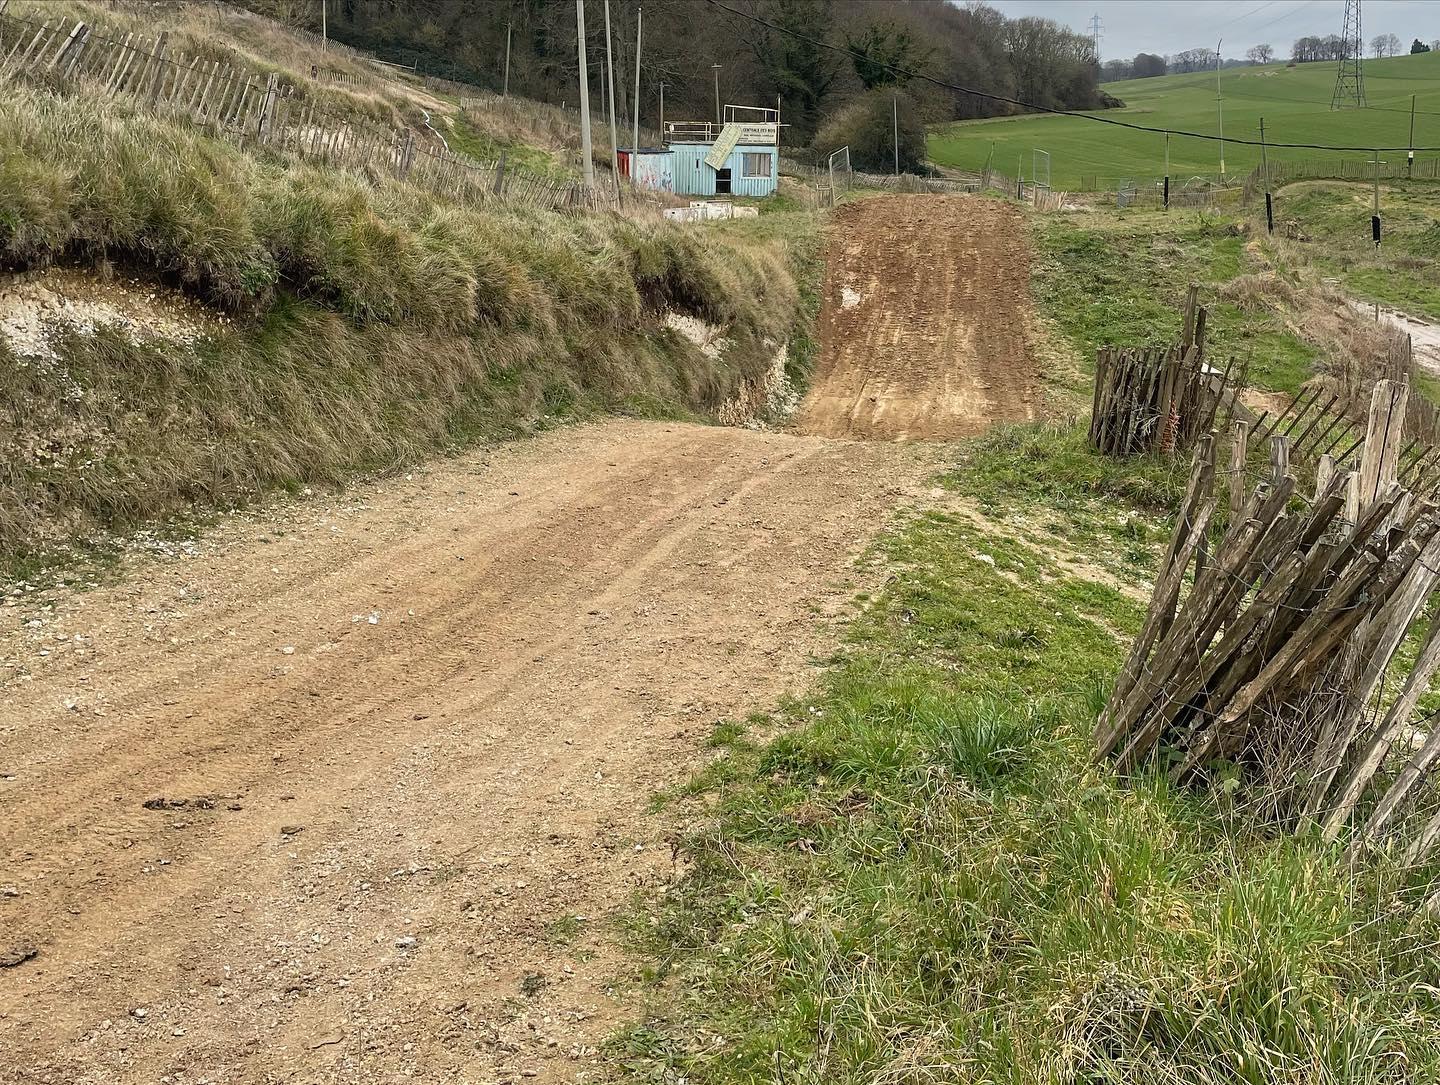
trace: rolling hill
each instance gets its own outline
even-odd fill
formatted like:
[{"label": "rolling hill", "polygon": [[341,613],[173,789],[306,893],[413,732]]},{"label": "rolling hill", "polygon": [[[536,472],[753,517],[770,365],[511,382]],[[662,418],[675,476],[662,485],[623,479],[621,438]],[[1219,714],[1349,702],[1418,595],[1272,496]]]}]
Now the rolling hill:
[{"label": "rolling hill", "polygon": [[[1226,137],[1258,140],[1260,119],[1264,117],[1267,141],[1342,146],[1406,146],[1409,142],[1411,96],[1415,96],[1414,143],[1421,147],[1440,148],[1440,54],[1431,53],[1365,62],[1368,109],[1332,111],[1329,107],[1336,74],[1334,63],[1284,64],[1228,69],[1221,73]],[[995,167],[1012,173],[1022,158],[1026,177],[1032,174],[1032,148],[1050,152],[1053,187],[1067,189],[1110,188],[1124,178],[1154,178],[1164,174],[1165,140],[1162,135],[1099,124],[1078,116],[1027,115],[950,124],[931,131],[929,146],[930,159],[939,165],[973,170],[983,168],[993,146]],[[1214,72],[1185,74],[1108,84],[1104,89],[1126,102],[1125,108],[1092,114],[1157,128],[1212,134],[1217,132],[1216,83]],[[1219,173],[1220,143],[1175,135],[1170,139],[1170,176],[1181,179]],[[1224,143],[1225,173],[1236,177],[1260,164],[1260,148]],[[1277,147],[1270,149],[1272,160],[1325,157],[1322,151]],[[1361,160],[1365,151],[1335,156]],[[1437,156],[1433,152],[1417,152],[1417,158]]]}]

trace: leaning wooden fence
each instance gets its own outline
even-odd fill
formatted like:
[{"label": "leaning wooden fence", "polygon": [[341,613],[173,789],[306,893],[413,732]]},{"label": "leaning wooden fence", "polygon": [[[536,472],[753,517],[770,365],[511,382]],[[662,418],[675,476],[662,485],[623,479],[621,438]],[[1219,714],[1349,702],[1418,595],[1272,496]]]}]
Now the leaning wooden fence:
[{"label": "leaning wooden fence", "polygon": [[1178,341],[1167,345],[1135,348],[1102,347],[1098,352],[1089,437],[1091,445],[1105,454],[1120,456],[1156,453],[1188,452],[1212,427],[1222,407],[1232,414],[1237,413],[1243,377],[1232,357],[1221,370],[1210,366],[1205,359],[1206,309],[1198,303],[1198,285],[1190,285],[1182,312],[1182,332]]},{"label": "leaning wooden fence", "polygon": [[[1333,382],[1318,381],[1302,391],[1277,413],[1264,412],[1253,422],[1252,439],[1260,443],[1273,436],[1287,437],[1293,459],[1314,464],[1327,455],[1336,468],[1354,468],[1364,447],[1367,415],[1374,387],[1381,382],[1409,386],[1413,373],[1410,336],[1402,332],[1391,339],[1384,357],[1376,359],[1368,374],[1347,373]],[[1404,485],[1421,490],[1440,484],[1440,409],[1419,395],[1409,397],[1400,422],[1402,442],[1397,458],[1399,478]]]},{"label": "leaning wooden fence", "polygon": [[[1359,852],[1385,840],[1403,823],[1421,781],[1440,755],[1440,728],[1416,732],[1415,708],[1440,667],[1440,621],[1428,626],[1413,665],[1388,700],[1384,689],[1407,635],[1415,629],[1440,576],[1440,511],[1433,488],[1407,488],[1399,471],[1407,387],[1385,380],[1375,386],[1357,471],[1337,470],[1330,455],[1323,456],[1312,495],[1299,501],[1284,436],[1272,438],[1270,472],[1246,492],[1247,423],[1235,423],[1226,478],[1227,526],[1211,551],[1221,510],[1213,436],[1199,442],[1180,516],[1160,568],[1147,616],[1096,726],[1096,754],[1128,772],[1156,760],[1175,780],[1231,772],[1243,798],[1293,824],[1316,823],[1331,840],[1353,827],[1352,848]],[[1427,856],[1440,836],[1440,813],[1428,819],[1410,817],[1400,845],[1411,862]],[[1182,590],[1193,565],[1189,593]]]},{"label": "leaning wooden fence", "polygon": [[0,14],[0,65],[70,87],[74,92],[113,98],[122,95],[152,112],[203,126],[216,135],[242,144],[317,160],[331,166],[400,179],[464,202],[507,201],[543,207],[599,209],[623,202],[653,204],[656,198],[626,184],[619,195],[611,185],[585,189],[579,182],[537,175],[506,166],[504,158],[489,164],[475,162],[410,129],[392,129],[353,121],[312,92],[280,83],[277,75],[244,70],[222,61],[172,52],[168,32],[110,37],[82,21],[22,19]]}]

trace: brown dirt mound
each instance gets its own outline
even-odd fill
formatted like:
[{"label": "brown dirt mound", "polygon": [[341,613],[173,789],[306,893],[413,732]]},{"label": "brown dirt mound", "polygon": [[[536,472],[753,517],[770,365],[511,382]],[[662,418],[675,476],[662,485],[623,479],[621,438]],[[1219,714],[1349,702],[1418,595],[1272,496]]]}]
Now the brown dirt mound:
[{"label": "brown dirt mound", "polygon": [[826,285],[820,320],[821,357],[813,388],[795,417],[794,428],[799,433],[880,440],[951,439],[976,434],[994,422],[1028,420],[1035,416],[1040,387],[1028,335],[1030,324],[1030,247],[1021,211],[1004,202],[971,196],[898,195],[857,200],[836,212],[829,236]]}]

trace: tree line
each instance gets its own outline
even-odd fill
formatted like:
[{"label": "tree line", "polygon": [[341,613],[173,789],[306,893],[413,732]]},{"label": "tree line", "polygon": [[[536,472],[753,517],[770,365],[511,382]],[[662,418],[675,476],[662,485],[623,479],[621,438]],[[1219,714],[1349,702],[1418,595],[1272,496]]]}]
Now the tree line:
[{"label": "tree line", "polygon": [[[700,0],[610,0],[616,106],[628,118],[633,97],[636,19],[643,6],[640,115],[646,127],[658,126],[662,82],[666,120],[713,120],[717,94],[723,103],[780,108],[786,144],[829,151],[816,137],[844,138],[833,126],[842,118],[859,127],[885,113],[884,165],[893,157],[894,97],[919,131],[918,159],[923,159],[923,124],[1019,112],[1017,107],[935,85],[904,73],[913,73],[1050,108],[1093,109],[1118,104],[1098,89],[1099,69],[1091,39],[1043,18],[1008,18],[982,2],[961,6],[939,0],[725,0],[732,13]],[[329,0],[328,31],[333,38],[433,74],[499,91],[510,33],[510,93],[574,108],[578,97],[577,26],[575,0]],[[588,0],[586,29],[592,109],[609,93],[604,64],[606,38],[603,0]],[[253,9],[319,30],[320,0],[245,0]]]},{"label": "tree line", "polygon": [[[1217,51],[1206,48],[1194,48],[1168,56],[1141,52],[1131,59],[1112,59],[1101,65],[1102,80],[1109,82],[1215,69],[1217,61]],[[1339,35],[1332,34],[1323,36],[1305,36],[1294,40],[1289,58],[1293,64],[1341,60],[1345,54],[1345,40]],[[1223,59],[1220,67],[1267,64],[1276,58],[1276,50],[1268,42],[1249,47],[1243,60]],[[1371,55],[1376,59],[1399,55],[1404,48],[1402,40],[1393,33],[1373,36],[1369,44]],[[1411,54],[1440,50],[1440,40],[1427,44],[1416,38],[1408,50]]]}]

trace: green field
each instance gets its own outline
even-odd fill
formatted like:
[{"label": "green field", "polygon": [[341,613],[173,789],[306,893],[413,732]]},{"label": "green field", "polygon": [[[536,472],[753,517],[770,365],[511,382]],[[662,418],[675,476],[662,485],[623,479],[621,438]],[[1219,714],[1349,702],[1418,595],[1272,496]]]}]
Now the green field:
[{"label": "green field", "polygon": [[[1440,52],[1365,62],[1368,109],[1331,111],[1329,106],[1336,76],[1336,64],[1319,62],[1288,68],[1282,63],[1222,70],[1224,133],[1231,138],[1258,139],[1260,118],[1264,117],[1267,141],[1348,146],[1408,146],[1411,96],[1416,95],[1415,145],[1440,148]],[[1029,115],[950,124],[931,131],[928,154],[937,165],[981,170],[994,149],[993,167],[1013,175],[1023,158],[1025,176],[1030,176],[1032,148],[1051,153],[1052,185],[1058,189],[1080,190],[1091,179],[1103,190],[1123,178],[1148,179],[1164,175],[1165,140],[1162,135],[1100,124],[1078,117]],[[1217,131],[1216,81],[1213,71],[1107,84],[1105,89],[1126,103],[1125,108],[1095,114],[1157,128],[1213,134]],[[1181,182],[1194,175],[1213,176],[1219,172],[1220,145],[1213,141],[1175,136],[1170,141],[1170,175]],[[1260,149],[1228,142],[1223,146],[1227,176],[1242,176],[1260,163]],[[1309,150],[1275,148],[1272,159],[1314,159],[1328,156]],[[1368,157],[1361,151],[1338,156],[1359,161]],[[1417,152],[1417,159],[1440,157],[1440,152]],[[1404,151],[1382,157],[1403,161]]]}]

